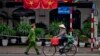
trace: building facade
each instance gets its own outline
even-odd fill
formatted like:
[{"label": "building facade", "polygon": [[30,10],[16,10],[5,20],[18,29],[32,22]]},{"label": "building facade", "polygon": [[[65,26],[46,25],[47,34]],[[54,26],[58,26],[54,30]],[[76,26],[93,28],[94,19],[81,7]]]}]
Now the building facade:
[{"label": "building facade", "polygon": [[[51,23],[53,18],[54,19],[60,15],[56,16],[57,14],[56,13],[58,12],[52,11],[56,9],[50,9],[46,10],[40,9],[34,10],[28,9],[30,10],[25,10],[23,7],[22,0],[16,1],[18,0],[14,1],[16,0],[2,0],[4,1],[1,0],[0,3],[1,4],[0,7],[0,23],[4,23],[9,25],[13,27],[14,27],[19,23],[22,21],[24,21],[31,24],[31,23],[36,22],[37,23],[41,23],[47,26],[48,28],[50,21]],[[100,0],[94,0],[91,2],[86,2],[90,0],[82,1],[84,0],[79,0],[79,4],[76,3],[75,5],[77,6],[73,6],[75,4],[72,5],[73,7],[73,11],[77,11],[77,9],[80,13],[80,16],[78,13],[79,17],[78,15],[80,22],[79,21],[80,25],[79,27],[81,28],[82,27],[82,23],[89,17],[90,17],[91,13],[91,8],[93,7],[91,7],[94,2],[96,5],[96,10],[95,17],[96,15],[99,22],[100,20],[99,21],[100,17],[100,3],[99,5]],[[66,18],[63,20],[69,21],[65,19],[70,16],[66,15],[68,16],[63,16]],[[62,3],[64,2],[59,2],[59,4]],[[61,17],[58,18],[59,21],[59,18],[63,18]],[[83,6],[78,6],[81,5]],[[60,1],[62,0],[58,0]],[[85,5],[86,4],[88,5]],[[56,15],[53,15],[54,14]]]}]

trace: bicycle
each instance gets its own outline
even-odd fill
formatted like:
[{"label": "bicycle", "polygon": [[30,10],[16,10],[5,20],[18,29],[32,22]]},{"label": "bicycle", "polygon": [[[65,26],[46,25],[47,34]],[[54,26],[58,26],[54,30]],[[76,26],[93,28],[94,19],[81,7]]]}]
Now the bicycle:
[{"label": "bicycle", "polygon": [[61,48],[60,50],[59,45],[54,46],[52,45],[50,44],[52,43],[48,43],[45,47],[44,45],[42,49],[44,55],[46,56],[50,55],[53,56],[58,52],[61,54],[65,54],[67,56],[69,55],[74,56],[77,52],[77,46],[76,46],[73,44],[70,45],[70,47],[68,47],[68,43],[65,43],[63,47],[64,48]]}]

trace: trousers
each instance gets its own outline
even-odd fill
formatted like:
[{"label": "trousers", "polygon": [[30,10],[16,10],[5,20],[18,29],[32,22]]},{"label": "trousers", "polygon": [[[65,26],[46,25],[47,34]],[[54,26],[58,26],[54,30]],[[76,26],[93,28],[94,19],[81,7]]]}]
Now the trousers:
[{"label": "trousers", "polygon": [[27,47],[26,52],[29,52],[30,48],[34,47],[35,50],[38,55],[39,51],[37,47],[36,42],[32,41],[30,43],[29,41],[29,46]]}]

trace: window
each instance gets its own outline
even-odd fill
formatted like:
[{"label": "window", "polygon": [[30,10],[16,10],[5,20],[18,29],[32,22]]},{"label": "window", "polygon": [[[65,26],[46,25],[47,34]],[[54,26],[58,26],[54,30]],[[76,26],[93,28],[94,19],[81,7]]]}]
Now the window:
[{"label": "window", "polygon": [[0,8],[4,7],[3,6],[1,1],[0,4]]},{"label": "window", "polygon": [[9,2],[22,2],[22,0],[6,0]]},{"label": "window", "polygon": [[18,6],[22,6],[23,5],[22,2],[7,2],[6,5],[7,8],[12,7]]}]

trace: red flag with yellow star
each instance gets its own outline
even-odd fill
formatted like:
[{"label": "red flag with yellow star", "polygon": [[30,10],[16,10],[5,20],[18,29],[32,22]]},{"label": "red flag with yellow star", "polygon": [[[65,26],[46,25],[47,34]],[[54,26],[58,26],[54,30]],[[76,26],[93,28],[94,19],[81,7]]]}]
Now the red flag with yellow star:
[{"label": "red flag with yellow star", "polygon": [[56,9],[58,6],[58,0],[41,0],[41,8],[44,9]]},{"label": "red flag with yellow star", "polygon": [[26,9],[39,9],[40,7],[40,0],[23,0],[23,7]]}]

